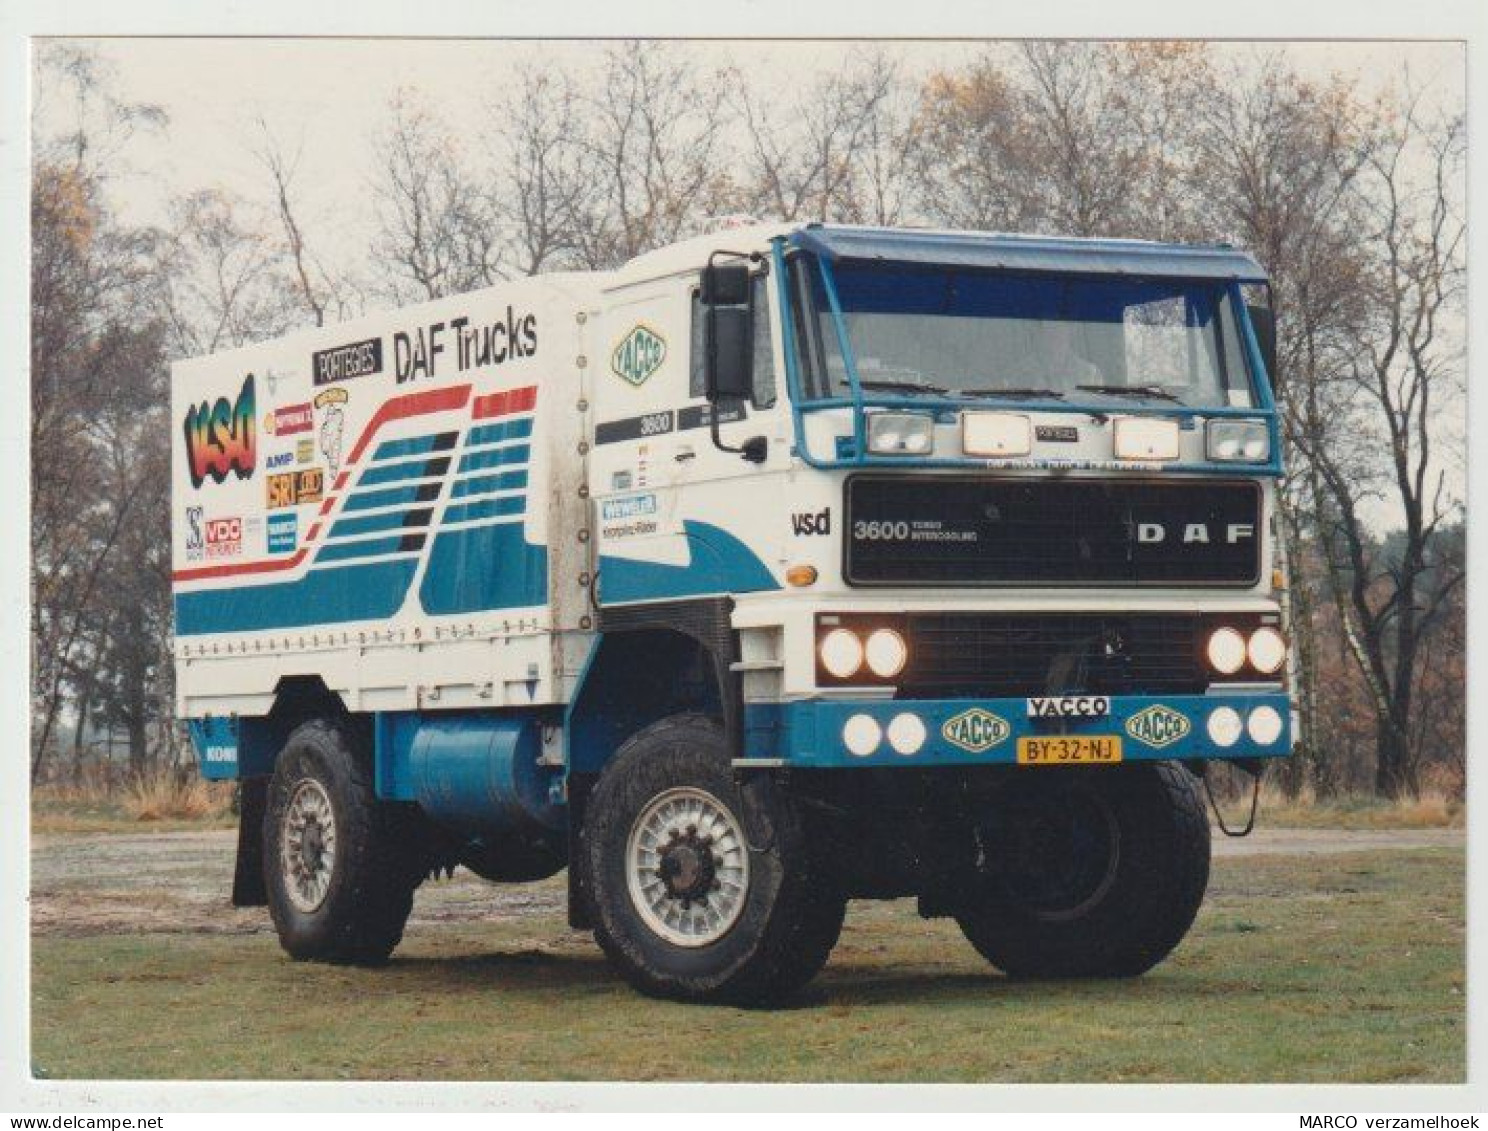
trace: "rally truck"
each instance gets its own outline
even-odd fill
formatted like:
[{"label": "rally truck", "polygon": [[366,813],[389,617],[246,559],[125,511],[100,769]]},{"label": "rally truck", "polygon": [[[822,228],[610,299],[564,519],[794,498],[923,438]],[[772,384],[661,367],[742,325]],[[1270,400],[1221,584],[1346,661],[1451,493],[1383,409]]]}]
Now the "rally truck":
[{"label": "rally truck", "polygon": [[268,907],[283,948],[295,959],[378,964],[397,947],[420,882],[461,866],[492,882],[534,882],[567,870],[568,916],[642,992],[692,1001],[766,1002],[791,994],[825,965],[850,900],[915,898],[922,916],[952,918],[981,956],[1013,978],[1140,975],[1169,954],[1189,929],[1207,886],[1211,837],[1199,786],[1217,762],[1254,774],[1293,745],[1275,518],[1280,446],[1272,389],[1274,330],[1265,271],[1234,247],[805,224],[748,224],[650,252],[613,271],[540,275],[180,363],[173,368],[173,568],[177,705],[207,779],[237,781],[241,811],[233,901]]}]

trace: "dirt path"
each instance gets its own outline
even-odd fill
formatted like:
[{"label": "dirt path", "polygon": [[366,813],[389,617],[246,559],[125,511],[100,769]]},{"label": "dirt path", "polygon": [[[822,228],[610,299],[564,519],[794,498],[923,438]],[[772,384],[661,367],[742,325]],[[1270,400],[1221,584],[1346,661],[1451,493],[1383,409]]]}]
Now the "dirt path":
[{"label": "dirt path", "polygon": [[[256,934],[272,930],[263,908],[235,909],[228,904],[235,854],[236,832],[226,830],[150,834],[79,834],[34,836],[32,843],[32,921],[34,933],[80,935],[137,931]],[[566,902],[562,876],[533,885],[491,885],[460,869],[452,879],[423,885],[416,896],[412,922],[468,922],[509,919],[539,913],[562,913]],[[1380,831],[1262,829],[1241,841],[1216,835],[1213,849],[1219,858],[1250,855],[1317,855],[1361,851],[1464,847],[1464,829]]]}]

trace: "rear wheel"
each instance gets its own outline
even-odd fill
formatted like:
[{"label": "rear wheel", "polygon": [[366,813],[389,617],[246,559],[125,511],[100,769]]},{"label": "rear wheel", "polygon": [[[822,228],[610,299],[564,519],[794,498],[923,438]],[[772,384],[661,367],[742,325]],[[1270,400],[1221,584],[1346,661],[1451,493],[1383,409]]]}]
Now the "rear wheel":
[{"label": "rear wheel", "polygon": [[416,815],[409,808],[376,800],[365,744],[349,720],[313,720],[293,731],[278,759],[268,795],[263,837],[264,869],[270,912],[283,948],[296,959],[375,965],[386,960],[401,938],[415,889],[425,873],[422,832]]},{"label": "rear wheel", "polygon": [[975,862],[952,910],[965,935],[985,958],[1008,974],[1020,977],[1118,977],[1140,975],[1162,960],[1177,946],[1192,924],[1207,885],[1210,855],[1209,828],[1202,802],[1190,775],[1176,764],[1161,764],[1070,770],[1036,770],[1016,775],[996,796],[974,828]]},{"label": "rear wheel", "polygon": [[707,717],[683,714],[660,722],[631,738],[607,767],[590,798],[584,821],[580,864],[593,905],[597,939],[609,959],[635,987],[648,994],[684,1000],[759,1003],[775,1000],[809,981],[824,964],[840,932],[846,900],[815,863],[794,804],[765,781],[744,791],[733,779],[721,726]]}]

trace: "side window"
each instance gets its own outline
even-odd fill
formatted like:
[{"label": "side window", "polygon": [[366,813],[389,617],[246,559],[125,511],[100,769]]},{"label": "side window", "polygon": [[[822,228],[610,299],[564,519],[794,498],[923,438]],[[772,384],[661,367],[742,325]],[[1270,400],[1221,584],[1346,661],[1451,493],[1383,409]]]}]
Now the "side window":
[{"label": "side window", "polygon": [[[771,335],[770,310],[768,296],[768,275],[759,272],[752,279],[750,300],[752,319],[753,347],[751,400],[755,408],[767,408],[775,403],[777,385]],[[704,365],[706,314],[701,303],[698,291],[694,289],[691,299],[690,364],[689,395],[696,399],[706,395],[706,382]]]}]

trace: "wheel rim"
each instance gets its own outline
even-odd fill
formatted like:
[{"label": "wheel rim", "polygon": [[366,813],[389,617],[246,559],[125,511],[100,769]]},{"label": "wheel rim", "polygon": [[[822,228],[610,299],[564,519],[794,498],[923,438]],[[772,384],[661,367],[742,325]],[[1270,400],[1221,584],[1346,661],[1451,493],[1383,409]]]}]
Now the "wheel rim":
[{"label": "wheel rim", "polygon": [[997,878],[1005,894],[1043,920],[1054,921],[1075,919],[1104,898],[1115,879],[1121,851],[1120,828],[1107,799],[1088,789],[1072,788],[1051,793],[1039,793],[1022,804],[1013,804],[982,845],[986,859],[995,866]]},{"label": "wheel rim", "polygon": [[749,881],[749,858],[742,827],[727,806],[705,790],[685,786],[660,794],[645,807],[633,823],[626,851],[627,884],[633,905],[649,929],[672,944],[692,948],[706,946],[722,938],[737,923],[745,904]]},{"label": "wheel rim", "polygon": [[328,793],[317,780],[304,779],[296,784],[285,812],[280,839],[280,863],[287,894],[295,908],[306,913],[314,912],[322,905],[328,892],[336,860],[336,830],[334,813]]}]

